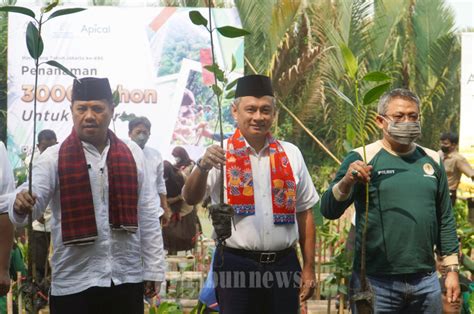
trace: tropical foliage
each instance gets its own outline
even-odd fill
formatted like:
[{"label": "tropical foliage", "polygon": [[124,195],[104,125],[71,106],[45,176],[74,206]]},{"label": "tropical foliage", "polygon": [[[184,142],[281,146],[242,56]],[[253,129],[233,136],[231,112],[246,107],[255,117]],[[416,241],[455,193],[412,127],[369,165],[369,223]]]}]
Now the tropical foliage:
[{"label": "tropical foliage", "polygon": [[[443,0],[257,0],[234,0],[244,28],[251,33],[245,37],[245,72],[271,75],[279,101],[280,110],[275,129],[279,137],[290,140],[301,148],[313,179],[319,190],[325,189],[338,163],[349,149],[379,138],[379,130],[370,122],[376,109],[376,99],[384,88],[406,87],[418,94],[422,102],[422,146],[437,148],[439,132],[451,130],[457,131],[459,127],[460,71],[460,39],[454,25],[454,15]],[[322,249],[332,246],[336,257],[328,264],[335,269],[334,276],[329,279],[340,293],[345,293],[342,281],[351,267],[339,241],[346,236],[337,225],[337,232],[333,233],[334,224],[320,222],[320,240]],[[0,139],[5,139],[6,132],[7,46],[2,44],[0,52]],[[207,7],[210,0],[148,0],[147,5],[168,6]],[[458,231],[462,236],[465,252],[474,247],[472,226],[460,222]],[[0,11],[0,42],[7,43],[7,15]],[[467,221],[467,207],[458,204],[456,214],[459,221]],[[90,0],[92,5],[119,5],[121,0]],[[213,0],[215,7],[229,7],[231,0]],[[197,49],[193,42],[183,35],[183,44]],[[173,311],[178,310],[174,304],[166,304],[161,308]],[[16,0],[3,0],[4,5],[14,5]],[[355,94],[355,90],[362,90],[368,99]],[[171,57],[165,69],[175,66]],[[331,158],[324,148],[337,156]],[[376,88],[372,94],[366,92]]]},{"label": "tropical foliage", "polygon": [[[360,74],[377,71],[388,73],[393,79],[389,87],[408,87],[419,95],[422,101],[423,136],[420,143],[429,147],[437,147],[439,132],[458,129],[459,107],[459,86],[460,44],[454,29],[453,13],[448,9],[443,0],[424,1],[406,0],[375,0],[372,7],[372,1],[364,0],[340,1],[312,1],[305,4],[299,0],[263,1],[237,0],[236,4],[241,14],[243,26],[252,33],[246,39],[246,72],[270,73],[282,101],[337,157],[343,157],[348,149],[361,143],[354,139],[353,126],[357,119],[352,106],[334,91],[339,90],[350,99],[355,99],[352,83],[346,73],[342,46],[348,47],[357,58]],[[278,127],[279,135],[290,139],[304,148],[305,157],[312,167],[319,168],[324,160],[335,165],[302,130],[291,116],[281,110]],[[369,139],[378,138],[378,130],[367,124]],[[375,101],[368,109],[375,109]]]}]

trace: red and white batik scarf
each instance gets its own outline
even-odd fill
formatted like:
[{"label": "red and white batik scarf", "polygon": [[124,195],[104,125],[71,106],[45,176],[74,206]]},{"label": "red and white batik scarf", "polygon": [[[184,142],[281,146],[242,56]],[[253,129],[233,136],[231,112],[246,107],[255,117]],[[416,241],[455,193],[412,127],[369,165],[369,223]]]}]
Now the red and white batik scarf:
[{"label": "red and white batik scarf", "polygon": [[[226,167],[227,199],[229,204],[233,206],[236,215],[246,216],[255,214],[254,188],[251,164],[249,156],[249,149],[239,129],[237,129],[232,137],[228,139],[226,157]],[[269,145],[272,201],[274,224],[293,224],[295,221],[296,199],[296,184],[289,160],[281,144],[269,134],[267,138]]]}]

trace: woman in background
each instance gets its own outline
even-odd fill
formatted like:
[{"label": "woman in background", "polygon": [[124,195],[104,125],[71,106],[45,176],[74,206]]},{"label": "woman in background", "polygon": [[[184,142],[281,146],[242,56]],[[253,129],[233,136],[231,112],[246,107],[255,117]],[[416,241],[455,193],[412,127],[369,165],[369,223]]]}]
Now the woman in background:
[{"label": "woman in background", "polygon": [[189,156],[187,152],[184,148],[180,146],[176,146],[172,151],[172,154],[175,159],[175,167],[177,167],[187,178],[191,172],[195,164],[195,163]]},{"label": "woman in background", "polygon": [[169,255],[175,255],[179,251],[184,251],[193,249],[199,236],[200,232],[198,227],[199,223],[197,212],[194,206],[186,204],[181,195],[181,191],[185,181],[185,176],[181,170],[174,166],[169,162],[164,160],[164,176],[166,187],[168,204],[171,211],[170,223],[163,228],[163,233],[164,247],[168,252]]}]

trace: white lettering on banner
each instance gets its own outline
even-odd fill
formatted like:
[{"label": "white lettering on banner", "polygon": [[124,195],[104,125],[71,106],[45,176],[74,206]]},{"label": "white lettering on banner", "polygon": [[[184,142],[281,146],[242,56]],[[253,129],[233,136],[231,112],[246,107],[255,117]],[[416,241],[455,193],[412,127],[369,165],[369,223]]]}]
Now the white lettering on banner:
[{"label": "white lettering on banner", "polygon": [[111,33],[111,29],[110,25],[108,26],[103,26],[95,24],[93,26],[89,26],[85,25],[81,28],[81,32],[87,32],[89,36],[92,34],[102,34]]},{"label": "white lettering on banner", "polygon": [[[189,10],[185,8],[128,8],[90,7],[82,13],[50,20],[41,35],[46,47],[40,59],[42,66],[37,70],[25,44],[25,29],[29,22],[28,17],[21,14],[9,15],[8,54],[8,85],[7,138],[10,163],[21,166],[21,147],[26,146],[31,152],[34,126],[32,122],[37,117],[36,130],[51,129],[55,131],[59,142],[63,141],[71,131],[72,119],[70,110],[72,78],[59,68],[44,63],[51,60],[57,61],[79,78],[88,77],[100,77],[107,78],[120,103],[114,110],[114,123],[111,127],[119,138],[128,139],[128,123],[133,117],[146,116],[152,123],[152,133],[147,145],[156,149],[170,159],[172,145],[182,145],[195,160],[213,139],[199,134],[197,126],[202,128],[202,134],[213,133],[217,115],[217,103],[202,78],[202,65],[200,61],[200,50],[209,46],[209,37],[205,28],[195,27],[189,19]],[[232,54],[237,61],[237,67],[228,77],[233,80],[243,74],[243,38],[226,41],[219,48],[216,57],[223,64],[231,60]],[[232,26],[241,27],[237,10],[233,9],[213,9],[219,21],[232,21]],[[184,94],[195,100],[190,105],[183,105]],[[35,94],[37,98],[36,116],[32,111]],[[34,87],[35,75],[39,76],[36,91]],[[232,122],[229,116],[225,125],[231,128]],[[34,12],[40,12],[40,7],[32,7]],[[204,14],[208,11],[199,9]]]},{"label": "white lettering on banner", "polygon": [[130,91],[130,92],[126,89],[123,88],[122,85],[118,85],[117,90],[119,94],[121,103],[128,103],[131,101],[134,103],[143,103],[141,102],[148,103],[156,103],[157,101],[157,94],[156,90],[148,89],[143,90],[143,91],[136,89]]},{"label": "white lettering on banner", "polygon": [[[41,112],[37,113],[36,114],[36,120],[38,121],[42,121],[46,122],[51,121],[62,121],[66,122],[69,121],[69,117],[70,113],[68,110],[62,110],[61,112],[53,113],[47,110],[46,112],[42,113]],[[22,120],[24,121],[28,121],[32,120],[33,116],[33,110],[24,110],[22,116]]]},{"label": "white lettering on banner", "polygon": [[[157,91],[152,89],[146,89],[142,90],[138,89],[128,90],[123,88],[121,84],[116,87],[120,97],[120,103],[157,103],[158,99]],[[50,88],[45,85],[39,85],[37,92],[37,102],[46,102],[51,99],[55,102],[61,102],[66,99],[71,102],[71,91],[72,87],[70,86],[66,89],[64,86],[56,84]],[[24,102],[33,102],[33,95],[34,85],[22,85],[22,89],[24,93],[21,99]]]},{"label": "white lettering on banner", "polygon": [[[70,119],[70,109],[63,109],[58,112],[54,112],[49,110],[42,112],[36,112],[36,120],[39,122],[68,122]],[[21,119],[26,122],[32,121],[34,115],[33,110],[23,110],[21,115]],[[123,116],[127,116],[127,113],[125,112],[115,113],[112,119],[114,122],[118,119]]]}]

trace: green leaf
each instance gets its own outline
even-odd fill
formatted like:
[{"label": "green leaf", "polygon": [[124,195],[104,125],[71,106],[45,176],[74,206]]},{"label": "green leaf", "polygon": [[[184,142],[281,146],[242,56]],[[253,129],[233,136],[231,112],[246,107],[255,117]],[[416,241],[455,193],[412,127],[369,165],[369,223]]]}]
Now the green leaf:
[{"label": "green leaf", "polygon": [[222,27],[218,27],[217,30],[222,36],[230,38],[236,38],[251,34],[248,31],[240,28],[238,28],[231,26],[224,26]]},{"label": "green leaf", "polygon": [[206,27],[207,27],[208,21],[199,11],[195,11],[195,10],[189,12],[189,17],[192,23],[196,25],[202,25]]},{"label": "green leaf", "polygon": [[175,303],[171,302],[162,302],[159,307],[156,313],[159,314],[182,314],[183,312],[179,310],[179,305]]},{"label": "green leaf", "polygon": [[226,85],[225,90],[227,91],[232,89],[237,84],[238,80],[239,79],[236,79],[234,80],[228,84]]},{"label": "green leaf", "polygon": [[354,143],[354,139],[356,138],[356,132],[353,127],[352,124],[348,123],[347,125],[346,123],[346,138],[349,143]]},{"label": "green leaf", "polygon": [[213,65],[208,65],[204,67],[207,70],[213,73],[216,77],[218,81],[222,82],[225,80],[224,73],[219,67],[217,64],[211,64]]},{"label": "green leaf", "polygon": [[53,60],[49,60],[51,61],[47,61],[46,64],[56,67],[60,69],[66,73],[68,75],[74,78],[77,78],[74,73],[73,73],[67,68],[58,62]]},{"label": "green leaf", "polygon": [[351,79],[355,79],[358,69],[358,63],[357,59],[353,54],[351,50],[344,44],[343,45],[342,43],[340,47],[344,62],[344,65],[347,72],[347,74]]},{"label": "green leaf", "polygon": [[[137,118],[137,116],[133,113],[128,114],[125,112],[123,112],[120,116],[119,118],[120,120],[125,122],[129,122]],[[115,108],[117,106],[113,107]],[[114,98],[114,93],[113,96]],[[115,104],[115,102],[113,103]]]},{"label": "green leaf", "polygon": [[338,292],[345,295],[349,295],[348,294],[347,286],[342,285],[340,286],[339,287]]},{"label": "green leaf", "polygon": [[0,12],[4,12],[17,13],[23,14],[29,16],[33,18],[35,18],[35,13],[31,10],[27,8],[18,6],[3,6],[1,7],[0,8]]},{"label": "green leaf", "polygon": [[113,93],[112,96],[114,107],[115,109],[120,103],[120,94],[117,88]]},{"label": "green leaf", "polygon": [[232,53],[232,59],[231,70],[230,70],[231,72],[235,70],[236,66],[236,60],[234,55]]},{"label": "green leaf", "polygon": [[46,13],[50,11],[59,4],[59,0],[55,0],[53,1],[49,4],[46,6],[41,8],[41,12],[44,13]]},{"label": "green leaf", "polygon": [[33,22],[29,22],[29,23],[27,27],[26,38],[27,46],[30,56],[34,59],[39,59],[43,51],[44,46],[41,38],[39,35],[38,29],[36,27]]},{"label": "green leaf", "polygon": [[391,77],[386,74],[382,72],[376,71],[368,73],[361,79],[367,81],[372,81],[379,82],[384,81],[391,80]]},{"label": "green leaf", "polygon": [[388,82],[377,86],[373,88],[366,93],[365,94],[363,98],[363,102],[366,106],[367,105],[375,101],[390,87],[391,83],[392,82]]},{"label": "green leaf", "polygon": [[220,97],[222,94],[222,90],[218,85],[214,84],[212,85],[212,89],[216,95],[216,96]]},{"label": "green leaf", "polygon": [[230,91],[230,92],[226,94],[225,98],[228,99],[234,99],[235,97],[235,91],[234,90]]},{"label": "green leaf", "polygon": [[49,17],[47,21],[51,20],[53,18],[60,16],[67,15],[79,12],[86,10],[85,8],[67,8],[69,9],[64,9],[58,10],[52,13]]}]

